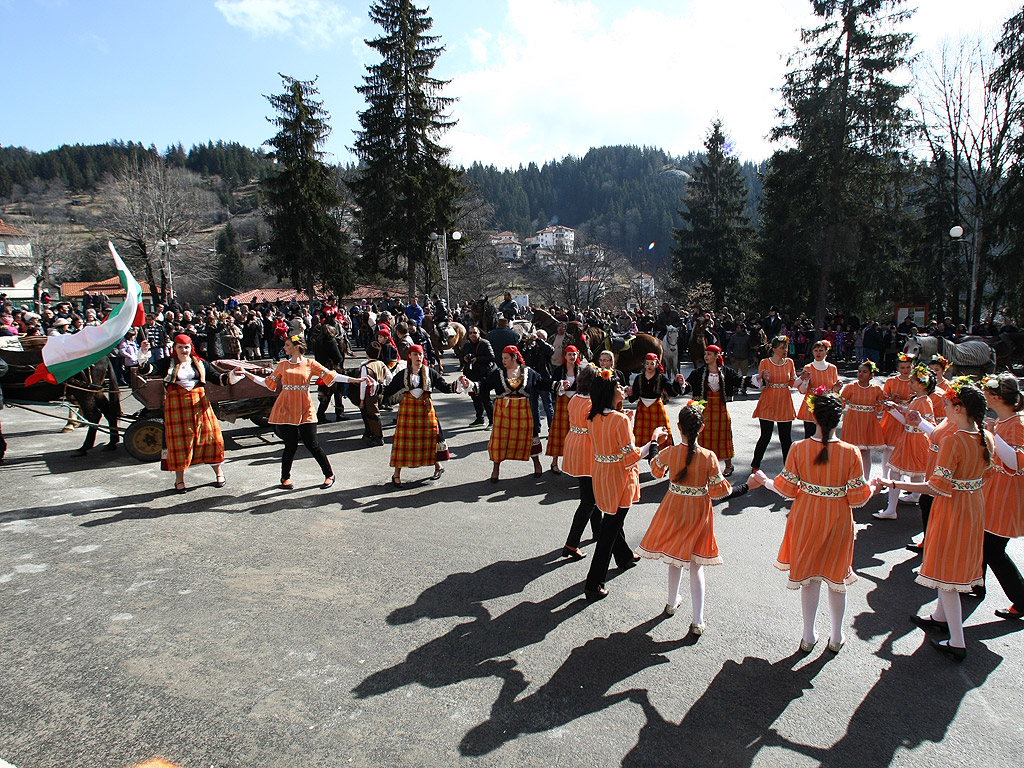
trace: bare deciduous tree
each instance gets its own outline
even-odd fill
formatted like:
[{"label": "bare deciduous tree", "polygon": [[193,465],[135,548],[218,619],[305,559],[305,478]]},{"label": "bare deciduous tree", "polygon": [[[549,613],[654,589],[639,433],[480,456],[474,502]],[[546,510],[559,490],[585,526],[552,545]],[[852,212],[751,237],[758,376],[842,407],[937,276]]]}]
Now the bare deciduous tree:
[{"label": "bare deciduous tree", "polygon": [[[213,195],[202,188],[197,175],[180,168],[168,168],[162,160],[138,160],[133,158],[126,163],[115,177],[111,191],[114,200],[105,223],[112,238],[128,247],[126,260],[133,269],[141,269],[153,289],[156,300],[166,303],[173,295],[173,277],[201,278],[212,276],[216,265],[210,254],[211,238],[200,229],[211,217],[216,205]],[[170,244],[177,241],[173,246],[157,246],[158,241]]]}]

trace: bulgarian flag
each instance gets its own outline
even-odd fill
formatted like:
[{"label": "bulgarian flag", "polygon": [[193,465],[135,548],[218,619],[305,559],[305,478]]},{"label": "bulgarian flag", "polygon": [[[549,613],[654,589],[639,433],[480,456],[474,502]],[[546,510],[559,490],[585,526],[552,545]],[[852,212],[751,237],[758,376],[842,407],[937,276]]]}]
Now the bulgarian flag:
[{"label": "bulgarian flag", "polygon": [[39,364],[25,382],[26,386],[42,381],[54,384],[64,381],[106,357],[124,338],[130,328],[144,326],[145,312],[142,303],[142,289],[116,251],[112,243],[107,242],[115,263],[120,282],[126,293],[125,300],[115,308],[106,320],[99,326],[86,326],[77,333],[48,337],[42,351],[43,363]]}]

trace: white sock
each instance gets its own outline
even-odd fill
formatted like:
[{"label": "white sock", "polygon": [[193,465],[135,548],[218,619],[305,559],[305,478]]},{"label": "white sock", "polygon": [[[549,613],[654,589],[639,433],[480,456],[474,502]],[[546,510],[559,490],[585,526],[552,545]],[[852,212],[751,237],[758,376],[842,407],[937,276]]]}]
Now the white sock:
[{"label": "white sock", "polygon": [[690,588],[693,613],[693,624],[702,625],[704,621],[705,576],[702,564],[690,561]]},{"label": "white sock", "polygon": [[801,587],[801,598],[803,621],[803,640],[808,643],[812,643],[816,641],[816,637],[814,629],[816,615],[820,594],[821,583],[818,581],[814,581],[809,584]]},{"label": "white sock", "polygon": [[965,647],[965,641],[963,625],[961,600],[959,592],[952,590],[939,590],[939,602],[948,624],[950,635],[949,645],[960,648]]},{"label": "white sock", "polygon": [[667,605],[671,607],[676,607],[679,601],[679,587],[681,579],[682,570],[680,566],[672,565],[668,565],[668,592]]},{"label": "white sock", "polygon": [[846,608],[847,596],[845,592],[838,592],[830,589],[828,594],[831,623],[831,632],[830,639],[832,643],[838,645],[843,642],[843,625],[845,612]]}]

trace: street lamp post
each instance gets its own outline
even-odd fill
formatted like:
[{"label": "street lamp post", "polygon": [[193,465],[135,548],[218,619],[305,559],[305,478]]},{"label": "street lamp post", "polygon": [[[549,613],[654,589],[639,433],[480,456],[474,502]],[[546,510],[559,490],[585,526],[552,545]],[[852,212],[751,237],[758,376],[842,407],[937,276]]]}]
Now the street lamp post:
[{"label": "street lamp post", "polygon": [[172,248],[176,248],[180,242],[174,238],[169,238],[165,237],[156,243],[157,246],[164,249],[164,254],[166,262],[166,268],[168,288],[167,292],[169,296],[164,296],[165,304],[170,304],[170,300],[174,299],[173,281],[170,254]]},{"label": "street lamp post", "polygon": [[[966,326],[970,334],[973,322],[974,308],[976,304],[977,280],[977,254],[971,248],[971,277],[967,319]],[[964,239],[965,229],[960,225],[955,225],[949,231],[950,238],[969,247],[967,243]]]},{"label": "street lamp post", "polygon": [[[446,298],[446,304],[450,307],[450,289],[447,240],[448,234],[446,230],[442,230],[441,236],[434,232],[430,233],[430,239],[439,245],[438,254],[441,276],[445,284]],[[451,239],[457,242],[461,239],[462,235],[460,231],[456,230],[451,233]]]}]

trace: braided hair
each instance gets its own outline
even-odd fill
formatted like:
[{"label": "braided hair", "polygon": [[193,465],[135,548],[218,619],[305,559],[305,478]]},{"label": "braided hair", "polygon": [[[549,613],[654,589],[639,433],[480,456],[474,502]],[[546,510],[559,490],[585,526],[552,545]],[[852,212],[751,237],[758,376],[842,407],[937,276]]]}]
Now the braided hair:
[{"label": "braided hair", "polygon": [[685,463],[681,470],[673,478],[673,482],[680,484],[685,476],[695,454],[697,438],[704,424],[703,409],[694,405],[688,405],[680,409],[678,420],[679,429],[687,445],[687,454]]},{"label": "braided hair", "polygon": [[616,387],[616,382],[611,379],[606,379],[601,376],[595,375],[590,391],[591,401],[591,409],[587,419],[592,421],[596,415],[603,414],[604,410],[613,408],[613,400]]},{"label": "braided hair", "polygon": [[991,453],[986,438],[984,422],[987,410],[987,402],[983,393],[978,387],[972,384],[964,384],[959,390],[959,398],[968,415],[977,425],[979,432],[979,438],[981,443],[986,464],[991,461]]},{"label": "braided hair", "polygon": [[843,401],[836,393],[824,393],[815,398],[813,409],[813,415],[822,432],[822,449],[815,460],[815,464],[825,464],[828,460],[828,443],[839,424],[843,410]]}]

